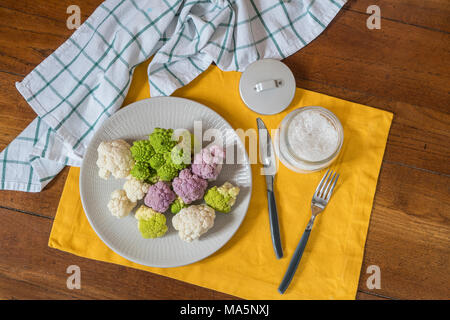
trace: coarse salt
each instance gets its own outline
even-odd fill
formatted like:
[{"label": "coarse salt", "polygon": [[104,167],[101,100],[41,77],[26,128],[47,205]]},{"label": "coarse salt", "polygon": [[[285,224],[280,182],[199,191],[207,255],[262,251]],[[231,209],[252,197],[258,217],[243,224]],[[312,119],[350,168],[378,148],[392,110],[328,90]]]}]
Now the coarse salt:
[{"label": "coarse salt", "polygon": [[289,144],[293,153],[298,157],[304,160],[314,162],[321,161],[326,159],[333,155],[338,146],[339,140],[339,135],[334,125],[326,117],[316,110],[305,110],[304,112],[300,112],[292,119],[287,132]]}]

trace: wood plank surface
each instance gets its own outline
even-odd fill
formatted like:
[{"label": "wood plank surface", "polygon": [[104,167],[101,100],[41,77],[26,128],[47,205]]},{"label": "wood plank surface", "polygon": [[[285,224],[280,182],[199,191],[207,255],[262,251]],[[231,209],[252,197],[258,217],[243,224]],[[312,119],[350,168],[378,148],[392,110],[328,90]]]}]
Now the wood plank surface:
[{"label": "wood plank surface", "polygon": [[[47,245],[53,219],[39,217],[0,208],[0,225],[5,226],[0,229],[0,238],[2,242],[0,250],[0,299],[121,299],[125,298],[130,299],[230,299],[231,296],[147,272],[113,264],[90,260],[57,250],[49,248]],[[81,290],[67,290],[66,282],[69,275],[65,272],[70,265],[76,265],[80,267],[81,275]]]},{"label": "wood plank surface", "polygon": [[[379,179],[367,240],[357,299],[448,299],[450,295],[450,240],[449,236],[450,198],[450,20],[450,2],[445,0],[420,1],[416,0],[357,0],[349,2],[325,31],[314,42],[284,61],[293,70],[298,86],[304,88],[394,112],[394,118]],[[67,173],[67,168],[43,192],[35,194],[0,190],[0,299],[228,299],[234,297],[146,272],[86,259],[48,248],[47,243],[52,223]],[[73,4],[80,5],[83,22],[102,1],[98,0],[63,0],[33,1],[1,0],[0,6],[0,151],[31,122],[35,115],[14,87],[14,82],[19,81],[72,34],[66,27],[66,8]],[[65,270],[69,264],[77,264],[82,270],[82,290],[67,290],[65,283],[67,276]],[[381,7],[381,30],[367,30],[366,25],[366,9],[372,3]],[[367,289],[367,267],[371,265],[379,265],[381,272],[381,289]]]},{"label": "wood plank surface", "polygon": [[[448,275],[450,259],[449,253],[450,233],[449,215],[450,209],[450,200],[448,196],[450,191],[450,181],[449,177],[390,163],[385,163],[381,171],[367,239],[359,286],[360,290],[401,299],[448,299],[450,290],[450,284]],[[378,265],[381,272],[381,289],[368,290],[366,282],[369,275],[365,272],[370,265]]]},{"label": "wood plank surface", "polygon": [[372,5],[379,5],[383,20],[389,20],[419,27],[447,33],[450,32],[450,26],[449,22],[450,12],[450,1],[434,0],[429,0],[425,1],[421,0],[375,0],[361,0],[348,2],[348,5],[343,9],[362,13],[366,13],[368,7]]}]

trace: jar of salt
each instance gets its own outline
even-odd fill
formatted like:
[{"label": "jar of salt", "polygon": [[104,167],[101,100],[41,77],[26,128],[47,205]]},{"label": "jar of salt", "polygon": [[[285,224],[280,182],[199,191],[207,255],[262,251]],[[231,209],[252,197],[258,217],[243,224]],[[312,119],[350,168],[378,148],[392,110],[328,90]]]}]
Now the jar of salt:
[{"label": "jar of salt", "polygon": [[297,172],[306,173],[320,170],[329,166],[337,157],[341,149],[344,137],[342,125],[337,117],[330,111],[325,108],[314,106],[297,109],[289,113],[282,121],[275,139],[278,156],[282,163],[290,169]]}]

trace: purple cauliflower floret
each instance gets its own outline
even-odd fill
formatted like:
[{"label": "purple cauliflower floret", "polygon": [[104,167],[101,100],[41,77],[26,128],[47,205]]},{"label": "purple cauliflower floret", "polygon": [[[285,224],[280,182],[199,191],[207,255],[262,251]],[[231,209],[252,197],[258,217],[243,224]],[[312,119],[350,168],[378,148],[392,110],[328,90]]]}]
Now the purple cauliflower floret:
[{"label": "purple cauliflower floret", "polygon": [[202,199],[203,196],[207,187],[208,182],[200,177],[192,173],[190,169],[183,169],[179,174],[179,176],[174,179],[172,183],[172,186],[176,194],[181,198],[184,203],[189,204],[197,200]]},{"label": "purple cauliflower floret", "polygon": [[216,180],[222,168],[222,164],[225,157],[225,151],[220,147],[216,145],[211,145],[204,148],[198,153],[194,156],[194,160],[192,166],[192,172],[200,177],[211,181]]},{"label": "purple cauliflower floret", "polygon": [[171,203],[175,200],[176,196],[174,192],[170,188],[168,184],[162,181],[160,181],[155,184],[149,187],[149,189],[144,199],[144,203],[151,208],[156,211],[162,213],[166,211],[169,207]]}]

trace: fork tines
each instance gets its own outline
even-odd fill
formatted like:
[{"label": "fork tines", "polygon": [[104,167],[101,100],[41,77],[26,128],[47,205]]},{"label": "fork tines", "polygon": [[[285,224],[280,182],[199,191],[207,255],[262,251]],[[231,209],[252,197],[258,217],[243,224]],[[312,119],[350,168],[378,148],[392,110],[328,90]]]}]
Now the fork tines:
[{"label": "fork tines", "polygon": [[322,179],[321,180],[314,194],[314,196],[326,201],[328,201],[330,198],[339,177],[338,173],[333,171],[333,170],[328,169],[326,173]]}]

